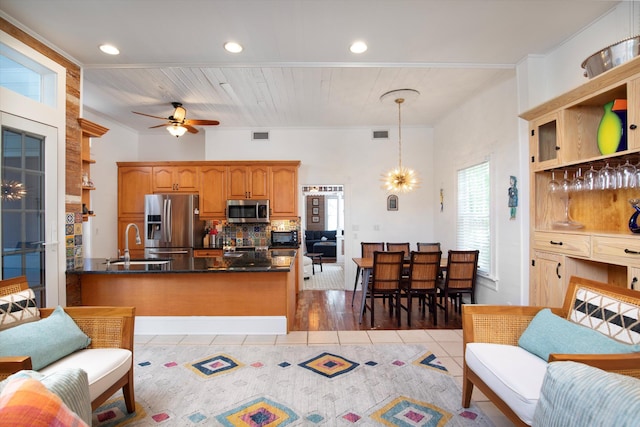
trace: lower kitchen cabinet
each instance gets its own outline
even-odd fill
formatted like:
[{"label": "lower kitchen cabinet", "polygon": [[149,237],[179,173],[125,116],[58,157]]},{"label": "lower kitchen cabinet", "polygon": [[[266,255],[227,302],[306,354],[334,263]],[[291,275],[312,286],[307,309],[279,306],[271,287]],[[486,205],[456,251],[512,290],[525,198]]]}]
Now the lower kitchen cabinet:
[{"label": "lower kitchen cabinet", "polygon": [[536,278],[531,284],[530,295],[531,298],[530,305],[539,306],[543,306],[558,307],[562,306],[568,283],[565,272],[565,255],[539,251],[535,251],[532,268],[535,269],[536,274],[531,276]]}]

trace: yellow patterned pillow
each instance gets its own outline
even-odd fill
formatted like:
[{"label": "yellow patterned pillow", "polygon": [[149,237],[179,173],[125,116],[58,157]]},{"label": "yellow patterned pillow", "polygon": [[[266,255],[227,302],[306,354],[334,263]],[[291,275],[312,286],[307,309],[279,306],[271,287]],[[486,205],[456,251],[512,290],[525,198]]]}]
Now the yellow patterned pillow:
[{"label": "yellow patterned pillow", "polygon": [[24,323],[39,320],[40,314],[35,299],[35,295],[32,289],[25,290],[0,297],[0,330],[6,329]]},{"label": "yellow patterned pillow", "polygon": [[18,378],[10,381],[0,394],[0,427],[19,426],[46,427],[53,426],[88,427],[86,423],[82,420],[65,405],[60,398],[51,392],[41,383],[37,380],[29,378]]}]

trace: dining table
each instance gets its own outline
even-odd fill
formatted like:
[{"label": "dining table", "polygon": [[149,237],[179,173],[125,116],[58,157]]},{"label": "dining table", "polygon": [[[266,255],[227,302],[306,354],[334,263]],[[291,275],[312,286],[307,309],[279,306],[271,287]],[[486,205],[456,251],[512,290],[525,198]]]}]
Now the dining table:
[{"label": "dining table", "polygon": [[[357,267],[354,286],[354,291],[356,288],[361,271],[363,275],[362,282],[362,294],[359,318],[359,323],[361,323],[364,311],[368,289],[368,285],[373,268],[373,257],[359,258],[354,257],[353,260]],[[441,257],[440,267],[441,271],[446,271],[448,261],[447,257]],[[409,267],[410,263],[410,257],[405,257],[405,267]],[[352,297],[352,307],[353,305],[355,296],[355,290]]]}]

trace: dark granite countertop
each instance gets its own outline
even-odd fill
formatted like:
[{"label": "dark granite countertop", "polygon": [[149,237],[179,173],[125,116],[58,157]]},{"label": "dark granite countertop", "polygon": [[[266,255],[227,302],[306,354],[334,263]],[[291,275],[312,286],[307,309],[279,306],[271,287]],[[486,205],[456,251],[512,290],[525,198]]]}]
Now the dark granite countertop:
[{"label": "dark granite countertop", "polygon": [[202,258],[186,257],[162,258],[142,260],[133,258],[128,267],[114,258],[108,261],[103,258],[85,258],[83,267],[67,270],[67,274],[111,274],[134,273],[217,273],[244,272],[286,272],[290,271],[295,260],[296,250],[273,250],[266,252],[233,252],[220,257],[206,257]]}]

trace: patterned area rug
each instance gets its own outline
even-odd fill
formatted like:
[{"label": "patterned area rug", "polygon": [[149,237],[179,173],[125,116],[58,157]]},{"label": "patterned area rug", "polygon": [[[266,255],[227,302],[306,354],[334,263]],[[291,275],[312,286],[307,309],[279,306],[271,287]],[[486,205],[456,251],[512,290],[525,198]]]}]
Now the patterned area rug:
[{"label": "patterned area rug", "polygon": [[342,264],[332,263],[328,263],[323,265],[323,271],[320,271],[320,267],[316,264],[315,269],[315,274],[310,275],[309,279],[305,280],[302,286],[303,290],[345,290],[344,279],[344,270]]},{"label": "patterned area rug", "polygon": [[135,387],[137,410],[136,414],[126,414],[121,395],[94,411],[93,426],[221,426],[264,427],[287,426],[371,426],[376,425],[399,426],[493,426],[491,422],[477,407],[461,408],[461,388],[425,345],[383,345],[305,346],[177,346],[139,345],[135,354]]}]

